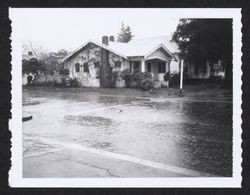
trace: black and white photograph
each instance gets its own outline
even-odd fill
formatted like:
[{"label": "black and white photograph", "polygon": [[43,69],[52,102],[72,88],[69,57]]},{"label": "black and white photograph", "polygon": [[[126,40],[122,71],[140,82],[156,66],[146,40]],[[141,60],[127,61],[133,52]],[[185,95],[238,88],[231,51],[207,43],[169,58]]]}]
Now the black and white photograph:
[{"label": "black and white photograph", "polygon": [[16,94],[12,101],[12,110],[13,118],[11,122],[12,132],[12,166],[10,174],[10,184],[16,187],[58,187],[62,186],[73,187],[127,187],[131,186],[158,187],[239,187],[241,180],[241,99],[236,97],[241,96],[241,22],[240,9],[154,9],[84,8],[80,9],[44,8],[10,8],[10,18],[12,22],[12,76],[12,93]]}]

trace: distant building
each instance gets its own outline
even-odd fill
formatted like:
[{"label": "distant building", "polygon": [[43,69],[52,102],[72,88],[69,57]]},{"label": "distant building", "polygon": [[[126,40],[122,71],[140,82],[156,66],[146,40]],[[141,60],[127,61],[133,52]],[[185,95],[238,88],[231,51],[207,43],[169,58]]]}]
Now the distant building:
[{"label": "distant building", "polygon": [[22,54],[22,60],[29,60],[33,58],[36,58],[36,54],[35,56],[34,53],[31,51],[29,51]]},{"label": "distant building", "polygon": [[208,79],[212,77],[219,77],[223,79],[225,78],[225,69],[222,65],[222,60],[218,60],[217,62],[210,62],[207,60],[204,62],[206,63],[201,66],[199,63],[199,65],[195,65],[192,61],[193,60],[184,60],[184,66],[183,71],[185,76],[189,79]]}]

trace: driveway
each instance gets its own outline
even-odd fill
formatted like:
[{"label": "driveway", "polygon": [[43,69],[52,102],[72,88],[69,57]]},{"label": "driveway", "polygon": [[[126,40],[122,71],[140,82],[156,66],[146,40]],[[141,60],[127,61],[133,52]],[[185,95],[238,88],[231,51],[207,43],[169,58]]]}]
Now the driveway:
[{"label": "driveway", "polygon": [[212,99],[195,99],[182,97],[160,98],[138,97],[123,95],[111,95],[94,92],[82,92],[62,90],[47,91],[45,90],[23,89],[23,112],[32,114],[33,119],[23,123],[23,176],[27,178],[45,178],[62,177],[66,178],[85,177],[189,177],[232,176],[232,102],[228,98]]}]

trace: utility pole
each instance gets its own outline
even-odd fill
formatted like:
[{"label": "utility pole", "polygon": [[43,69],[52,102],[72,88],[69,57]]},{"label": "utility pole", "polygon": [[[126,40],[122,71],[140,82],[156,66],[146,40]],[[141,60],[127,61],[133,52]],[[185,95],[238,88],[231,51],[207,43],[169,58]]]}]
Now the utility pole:
[{"label": "utility pole", "polygon": [[183,84],[183,67],[184,61],[182,58],[181,62],[180,75],[180,96],[182,94]]}]

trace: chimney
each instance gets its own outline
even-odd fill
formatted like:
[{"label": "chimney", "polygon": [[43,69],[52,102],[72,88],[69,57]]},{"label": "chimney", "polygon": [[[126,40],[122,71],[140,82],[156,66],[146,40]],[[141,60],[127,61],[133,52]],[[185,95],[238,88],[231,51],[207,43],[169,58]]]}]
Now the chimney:
[{"label": "chimney", "polygon": [[109,37],[107,36],[102,36],[102,43],[108,46],[109,44]]},{"label": "chimney", "polygon": [[112,34],[109,38],[109,41],[114,42],[114,36]]}]

